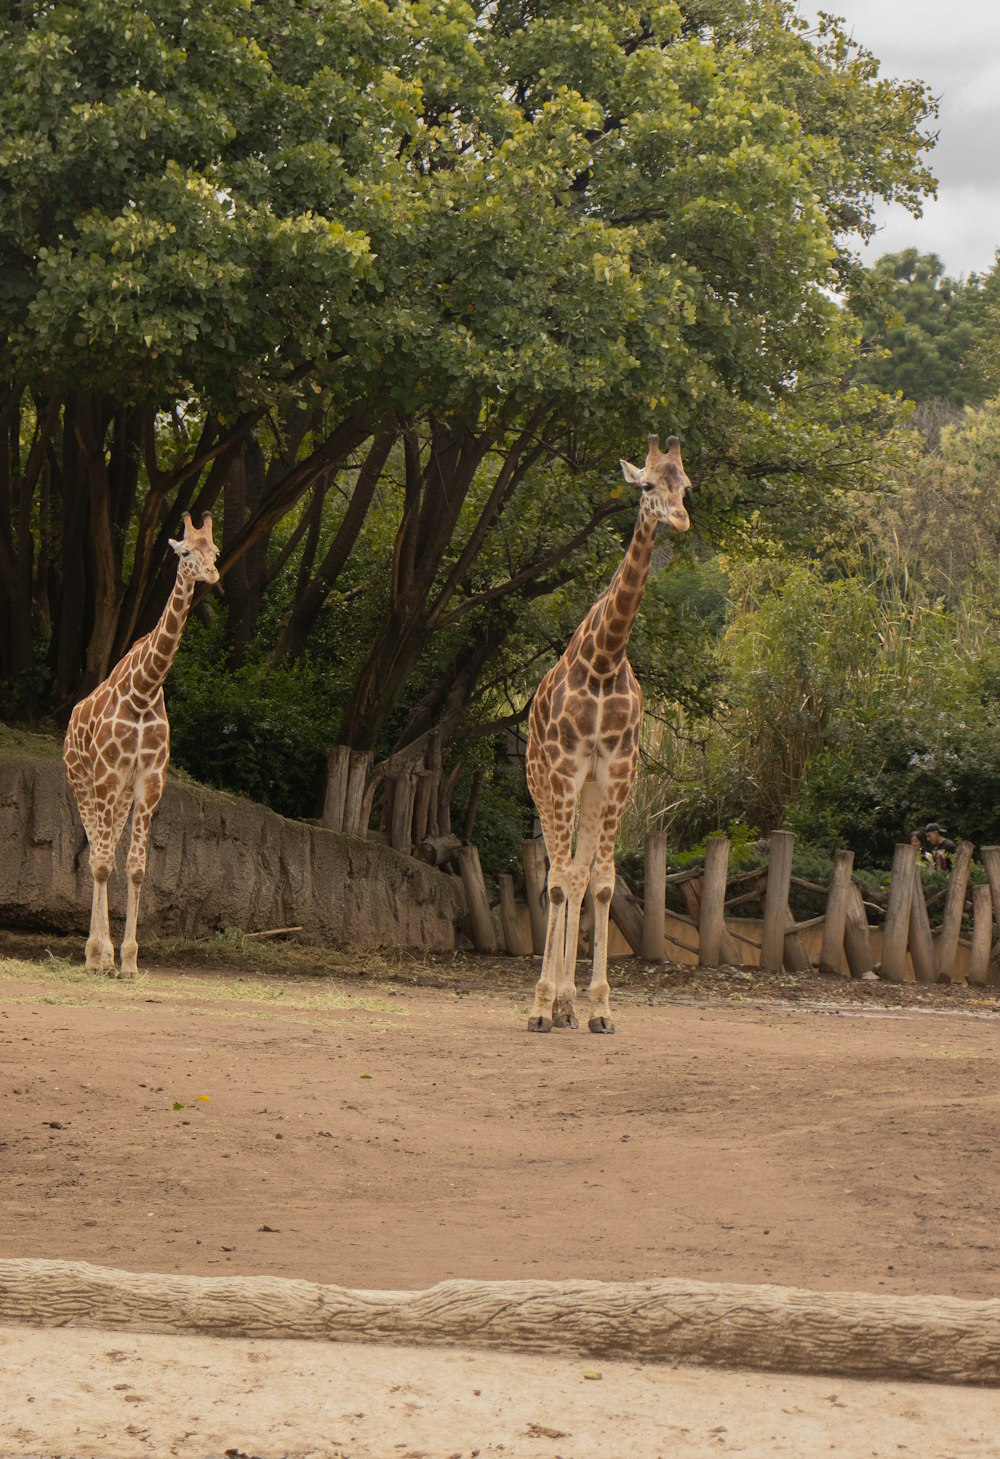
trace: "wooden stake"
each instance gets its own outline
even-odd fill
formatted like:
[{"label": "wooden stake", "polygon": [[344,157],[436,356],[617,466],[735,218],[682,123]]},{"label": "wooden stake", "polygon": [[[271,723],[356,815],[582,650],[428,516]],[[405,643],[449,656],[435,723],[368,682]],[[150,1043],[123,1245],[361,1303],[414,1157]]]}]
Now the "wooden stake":
[{"label": "wooden stake", "polygon": [[645,837],[642,956],[650,961],[661,962],[665,960],[665,913],[667,836],[662,832],[653,832]]},{"label": "wooden stake", "polygon": [[730,845],[727,838],[710,836],[707,841],[700,904],[699,931],[699,963],[713,969],[721,965],[724,930],[724,912]]},{"label": "wooden stake", "polygon": [[618,872],[610,908],[610,917],[621,932],[635,955],[642,956],[644,922],[641,905],[630,889],[622,876]]},{"label": "wooden stake", "polygon": [[871,941],[863,899],[860,890],[852,880],[850,888],[845,925],[844,945],[851,977],[858,978],[873,970],[874,964]]},{"label": "wooden stake", "polygon": [[819,959],[819,972],[839,976],[843,971],[844,935],[854,861],[854,851],[838,850],[834,856],[833,869],[827,901],[822,944]]},{"label": "wooden stake", "polygon": [[916,980],[921,983],[935,983],[937,976],[936,957],[919,864],[915,860],[913,874],[914,878],[909,917],[908,940]]},{"label": "wooden stake", "polygon": [[[986,846],[980,848],[980,856],[986,871],[991,891],[992,909],[993,920],[1000,934],[1000,847]],[[995,960],[1000,953],[1000,945],[994,945],[992,956]]]},{"label": "wooden stake", "polygon": [[515,897],[513,876],[508,873],[502,873],[499,878],[500,914],[504,946],[510,956],[530,956],[532,951],[530,937],[525,935]]},{"label": "wooden stake", "polygon": [[429,837],[430,812],[431,800],[434,790],[433,773],[426,769],[416,771],[416,788],[413,818],[413,840],[417,846]]},{"label": "wooden stake", "polygon": [[782,953],[783,965],[787,971],[795,973],[812,973],[812,965],[800,936],[797,925],[789,913],[783,945]]},{"label": "wooden stake", "polygon": [[351,750],[344,805],[343,829],[345,833],[366,838],[371,806],[367,799],[367,789],[372,767],[372,756],[370,752]]},{"label": "wooden stake", "polygon": [[522,842],[522,856],[533,953],[538,956],[543,955],[547,925],[546,886],[547,880],[547,861],[544,843],[540,838],[528,838]]},{"label": "wooden stake", "polygon": [[473,944],[478,952],[495,954],[497,948],[495,927],[477,848],[471,844],[465,844],[458,850],[458,861],[470,914]]},{"label": "wooden stake", "polygon": [[908,843],[898,843],[895,847],[882,940],[881,978],[894,982],[904,982],[911,903],[914,887],[913,875],[915,864],[915,849]]},{"label": "wooden stake", "polygon": [[412,850],[413,811],[416,791],[416,777],[412,771],[403,771],[394,777],[394,790],[390,830],[390,844],[392,848],[405,854],[410,854]]},{"label": "wooden stake", "polygon": [[966,840],[960,840],[955,852],[941,929],[937,944],[937,961],[938,979],[944,982],[955,981],[955,962],[963,915],[968,876],[974,844]]},{"label": "wooden stake", "polygon": [[985,986],[988,978],[992,932],[992,914],[991,891],[989,885],[975,885],[972,890],[974,922],[966,978],[968,983],[975,986]]},{"label": "wooden stake", "polygon": [[327,772],[321,823],[324,828],[337,832],[343,831],[344,821],[344,807],[351,751],[347,745],[336,744],[330,748],[327,763]]},{"label": "wooden stake", "polygon": [[761,952],[761,968],[779,973],[783,965],[785,938],[789,916],[788,904],[795,837],[793,833],[775,830],[770,837],[768,873]]}]

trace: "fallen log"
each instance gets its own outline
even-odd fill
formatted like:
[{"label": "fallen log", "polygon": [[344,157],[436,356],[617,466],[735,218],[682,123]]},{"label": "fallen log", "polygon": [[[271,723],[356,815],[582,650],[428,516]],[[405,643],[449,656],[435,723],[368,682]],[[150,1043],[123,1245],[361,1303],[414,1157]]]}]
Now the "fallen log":
[{"label": "fallen log", "polygon": [[452,1279],[420,1291],[355,1290],[275,1277],[199,1277],[123,1272],[83,1263],[33,1259],[0,1261],[0,1322],[45,1327],[66,1326],[159,1333],[195,1333],[224,1337],[475,1346],[479,1348],[574,1352],[594,1357],[622,1357],[651,1362],[695,1362],[736,1368],[959,1383],[1000,1384],[1000,1300],[970,1301],[945,1297],[900,1297],[668,1279],[615,1283],[590,1280],[496,1282]]}]

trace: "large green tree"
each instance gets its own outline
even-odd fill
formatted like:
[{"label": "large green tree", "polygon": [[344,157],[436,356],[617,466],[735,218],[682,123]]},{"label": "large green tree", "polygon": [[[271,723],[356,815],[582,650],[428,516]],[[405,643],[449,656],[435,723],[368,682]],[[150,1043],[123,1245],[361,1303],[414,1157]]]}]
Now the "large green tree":
[{"label": "large green tree", "polygon": [[677,430],[701,493],[696,520],[705,539],[814,533],[860,478],[879,478],[884,416],[872,392],[842,386],[852,349],[847,322],[829,297],[855,275],[849,240],[870,234],[876,198],[914,205],[932,182],[920,160],[932,105],[924,86],[882,80],[875,60],[826,19],[811,37],[786,0],[685,0],[648,9],[622,4],[329,0],[247,6],[235,0],[88,0],[87,4],[0,3],[0,338],[3,342],[0,502],[0,672],[22,686],[47,662],[57,704],[94,682],[157,610],[170,568],[166,540],[184,507],[221,509],[233,662],[269,624],[263,599],[295,579],[269,648],[275,663],[299,658],[334,600],[354,671],[341,696],[339,736],[356,747],[376,745],[467,704],[493,657],[532,626],[535,605],[620,549],[603,527],[629,505],[611,494],[615,456],[636,453],[647,429]]},{"label": "large green tree", "polygon": [[990,330],[987,281],[974,274],[959,280],[949,278],[939,257],[912,249],[882,256],[864,278],[857,280],[855,306],[863,326],[862,355],[857,371],[858,378],[921,403],[940,401],[955,407],[981,403],[990,390],[985,349]]}]

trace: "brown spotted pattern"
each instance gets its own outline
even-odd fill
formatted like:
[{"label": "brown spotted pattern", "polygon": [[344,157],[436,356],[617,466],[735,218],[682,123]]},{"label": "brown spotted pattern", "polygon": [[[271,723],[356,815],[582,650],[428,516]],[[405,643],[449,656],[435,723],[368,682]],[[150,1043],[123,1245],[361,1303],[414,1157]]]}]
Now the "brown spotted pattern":
[{"label": "brown spotted pattern", "polygon": [[530,709],[526,767],[527,782],[538,811],[549,860],[547,933],[541,971],[528,1028],[541,1033],[555,1027],[577,1027],[575,974],[581,905],[589,889],[594,907],[593,961],[588,1026],[594,1033],[612,1033],[607,974],[607,938],[610,903],[615,883],[614,850],[623,808],[634,778],[642,714],[642,691],[626,655],[630,633],[648,578],[657,527],[662,523],[681,533],[690,525],[683,498],[689,486],[676,437],[661,452],[657,436],[651,438],[644,468],[622,461],[623,475],[643,489],[639,513],[631,544],[610,583],[575,632],[563,656],[541,681]]},{"label": "brown spotted pattern", "polygon": [[139,896],[145,873],[149,826],[164,789],[169,757],[169,727],[161,688],[177,651],[198,581],[213,583],[219,580],[210,519],[206,514],[200,529],[194,529],[189,516],[184,514],[185,532],[181,541],[170,541],[179,558],[176,582],[156,628],[135,643],[107,678],[73,709],[65,739],[63,760],[89,843],[93,891],[90,933],[85,953],[88,970],[115,973],[115,955],[109,929],[107,884],[114,867],[116,849],[131,811],[132,825],[127,865],[128,897],[125,929],[121,947],[121,977],[134,977],[137,970],[137,927]]}]

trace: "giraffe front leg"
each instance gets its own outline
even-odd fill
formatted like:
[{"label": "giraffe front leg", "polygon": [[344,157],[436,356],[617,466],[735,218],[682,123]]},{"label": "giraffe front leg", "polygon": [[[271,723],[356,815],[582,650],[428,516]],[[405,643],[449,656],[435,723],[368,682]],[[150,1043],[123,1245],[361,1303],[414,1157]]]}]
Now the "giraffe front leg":
[{"label": "giraffe front leg", "polygon": [[579,879],[577,875],[567,896],[563,955],[561,973],[556,985],[553,1018],[553,1027],[575,1029],[579,1027],[576,1011],[576,968],[581,908],[583,899],[583,890],[578,885]]},{"label": "giraffe front leg", "polygon": [[554,878],[550,869],[548,891],[548,918],[541,973],[535,989],[534,1000],[528,1023],[528,1030],[534,1032],[549,1032],[553,1026],[556,989],[562,978],[562,961],[564,953],[566,918],[566,891],[560,880]]}]

